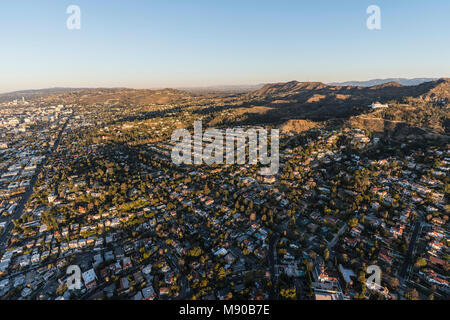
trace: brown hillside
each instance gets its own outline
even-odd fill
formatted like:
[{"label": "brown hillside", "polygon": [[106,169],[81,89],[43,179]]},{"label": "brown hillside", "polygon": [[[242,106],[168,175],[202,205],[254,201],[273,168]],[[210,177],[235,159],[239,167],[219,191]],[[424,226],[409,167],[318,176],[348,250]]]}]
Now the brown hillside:
[{"label": "brown hillside", "polygon": [[320,100],[321,103],[341,103],[343,99],[351,102],[355,105],[360,104],[369,104],[377,99],[382,102],[405,97],[412,97],[427,100],[450,100],[450,79],[440,79],[440,80],[428,82],[415,86],[404,86],[396,82],[391,82],[380,85],[369,87],[339,86],[329,86],[319,82],[299,82],[293,81],[285,83],[268,84],[261,89],[250,93],[250,97],[258,97],[267,100],[273,100],[282,98],[287,99],[294,99],[299,103],[314,103]]},{"label": "brown hillside", "polygon": [[285,131],[299,133],[315,128],[322,127],[323,123],[316,122],[305,120],[289,120],[280,126],[280,130]]}]

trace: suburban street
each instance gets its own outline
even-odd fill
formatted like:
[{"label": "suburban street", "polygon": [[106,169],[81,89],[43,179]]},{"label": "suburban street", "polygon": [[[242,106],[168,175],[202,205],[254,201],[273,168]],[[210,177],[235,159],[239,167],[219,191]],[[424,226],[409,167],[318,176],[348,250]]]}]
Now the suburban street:
[{"label": "suburban street", "polygon": [[334,237],[330,242],[328,245],[328,249],[332,249],[336,244],[339,238],[345,231],[347,227],[347,224],[345,223]]},{"label": "suburban street", "polygon": [[415,224],[412,236],[411,235],[408,251],[401,269],[399,275],[401,281],[404,281],[405,277],[406,276],[410,266],[413,262],[413,254],[416,243],[417,237],[421,228],[422,222],[423,217],[419,217]]},{"label": "suburban street", "polygon": [[272,236],[269,241],[269,249],[268,253],[269,263],[269,269],[271,277],[272,286],[270,291],[269,294],[269,299],[275,299],[278,295],[278,291],[276,287],[275,289],[275,285],[277,282],[278,277],[277,276],[276,266],[277,260],[277,253],[276,249],[279,238],[278,234],[277,236]]},{"label": "suburban street", "polygon": [[8,240],[10,236],[10,233],[13,228],[13,221],[21,217],[26,204],[30,198],[33,193],[33,190],[36,183],[44,165],[45,165],[48,159],[53,153],[57,148],[60,142],[62,135],[65,130],[68,123],[70,119],[70,116],[62,127],[54,144],[49,153],[45,158],[38,166],[35,173],[32,178],[29,185],[26,190],[18,204],[14,212],[10,217],[0,237],[0,252],[2,252],[6,246]]}]

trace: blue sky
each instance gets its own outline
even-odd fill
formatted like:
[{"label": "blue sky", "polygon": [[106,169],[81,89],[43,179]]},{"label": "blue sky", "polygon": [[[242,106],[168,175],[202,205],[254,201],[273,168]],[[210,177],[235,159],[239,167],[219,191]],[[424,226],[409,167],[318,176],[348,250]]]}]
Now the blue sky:
[{"label": "blue sky", "polygon": [[[0,4],[0,92],[25,89],[53,87],[111,87],[120,86],[140,88],[249,84],[295,80],[324,82],[394,77],[450,77],[450,0],[420,0],[307,0],[130,0],[126,1],[108,0],[15,0]],[[373,3],[381,8],[382,30],[371,30],[366,27],[366,8]],[[66,9],[73,3],[81,8],[81,30],[68,30]]]}]

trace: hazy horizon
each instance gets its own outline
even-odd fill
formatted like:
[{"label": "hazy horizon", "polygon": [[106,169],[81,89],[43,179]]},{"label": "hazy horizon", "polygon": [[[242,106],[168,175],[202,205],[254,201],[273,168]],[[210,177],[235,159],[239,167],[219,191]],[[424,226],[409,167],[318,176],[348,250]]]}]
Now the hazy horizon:
[{"label": "hazy horizon", "polygon": [[305,81],[294,79],[282,81],[269,81],[258,83],[229,84],[224,84],[197,86],[173,86],[175,87],[167,86],[143,87],[117,86],[112,87],[104,86],[81,87],[73,86],[66,87],[64,86],[58,86],[35,88],[27,88],[10,91],[0,91],[0,94],[5,94],[26,91],[36,91],[54,89],[75,89],[73,90],[82,89],[125,89],[148,90],[178,89],[207,89],[233,87],[252,87],[261,86],[272,83],[282,83],[294,81],[303,82],[320,82],[328,85],[332,85],[334,83],[361,82],[366,82],[379,80],[398,79],[410,80],[423,79],[430,79],[426,81],[432,81],[431,79],[437,79],[450,78],[449,76],[438,76],[434,77],[417,77],[413,78],[393,77],[386,77],[374,79],[354,79],[338,81],[328,82],[317,80]]}]

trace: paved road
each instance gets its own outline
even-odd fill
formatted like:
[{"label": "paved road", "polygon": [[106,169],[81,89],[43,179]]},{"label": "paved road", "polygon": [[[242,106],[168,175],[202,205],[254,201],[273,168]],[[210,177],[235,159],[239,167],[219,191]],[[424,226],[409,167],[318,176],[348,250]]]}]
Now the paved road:
[{"label": "paved road", "polygon": [[277,291],[275,287],[278,281],[276,273],[275,268],[277,257],[277,253],[276,249],[279,238],[279,234],[272,236],[269,241],[269,248],[268,252],[269,264],[269,269],[271,277],[272,286],[270,291],[269,294],[269,299],[272,300],[276,299],[278,295]]},{"label": "paved road", "polygon": [[294,284],[296,288],[297,300],[305,299],[304,294],[304,292],[302,282],[299,278],[295,278],[294,280]]},{"label": "paved road", "polygon": [[345,223],[334,237],[330,242],[328,245],[328,249],[332,249],[336,244],[339,238],[345,231],[347,227],[347,224]]},{"label": "paved road", "polygon": [[33,193],[33,189],[38,179],[38,177],[43,167],[47,161],[49,157],[57,148],[60,142],[63,133],[71,117],[69,117],[64,124],[59,133],[56,141],[50,152],[41,163],[37,168],[25,193],[22,197],[17,206],[14,213],[10,216],[9,220],[6,225],[3,232],[0,236],[0,252],[3,252],[6,247],[8,239],[9,239],[11,230],[13,229],[13,225],[12,220],[15,220],[21,217],[26,204]]},{"label": "paved road", "polygon": [[420,218],[416,221],[412,236],[411,236],[407,255],[406,255],[403,266],[402,267],[399,274],[400,279],[404,279],[406,275],[408,269],[411,263],[412,263],[413,253],[415,246],[418,234],[421,227],[422,221],[422,217],[418,217]]}]

